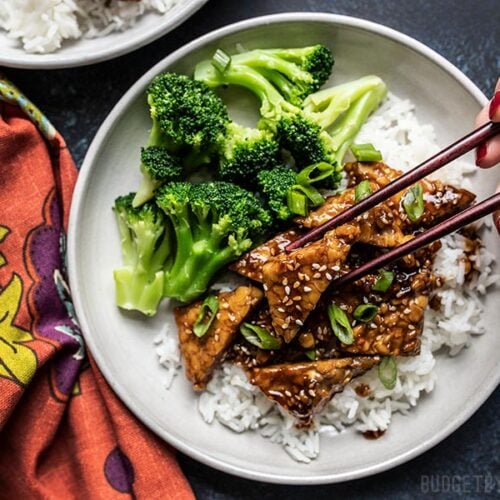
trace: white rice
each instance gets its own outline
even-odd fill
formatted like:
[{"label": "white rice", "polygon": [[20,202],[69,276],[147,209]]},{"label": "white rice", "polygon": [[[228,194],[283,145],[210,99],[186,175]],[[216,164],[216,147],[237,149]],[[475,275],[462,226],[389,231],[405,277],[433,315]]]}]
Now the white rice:
[{"label": "white rice", "polygon": [[26,52],[44,54],[53,52],[61,48],[64,41],[69,39],[90,38],[105,36],[114,31],[123,31],[133,26],[140,17],[148,12],[164,14],[175,6],[189,0],[142,0],[138,2],[132,1],[111,0],[110,4],[106,7],[106,0],[0,0],[0,28],[7,32],[8,37],[19,41]]},{"label": "white rice", "polygon": [[[202,418],[209,424],[216,420],[235,432],[255,431],[279,445],[296,461],[307,463],[316,458],[320,451],[320,435],[334,436],[349,426],[361,432],[387,429],[395,412],[407,413],[417,404],[421,394],[432,392],[436,382],[434,367],[436,362],[435,351],[445,347],[450,355],[455,355],[468,345],[472,335],[484,334],[485,328],[481,319],[483,310],[479,297],[500,278],[492,272],[494,256],[482,247],[476,257],[476,266],[479,271],[472,282],[465,282],[463,260],[465,238],[456,234],[444,238],[435,262],[435,271],[444,278],[444,286],[437,294],[441,301],[441,311],[427,310],[420,354],[415,357],[397,358],[398,370],[397,384],[393,390],[387,390],[378,379],[377,369],[372,370],[348,385],[342,393],[337,394],[317,418],[314,429],[300,430],[294,426],[294,419],[265,397],[259,389],[250,384],[242,370],[232,364],[226,364],[217,371],[205,391],[199,396],[198,409]],[[390,95],[382,107],[367,123],[359,134],[356,142],[371,142],[382,151],[384,161],[398,169],[405,170],[419,163],[438,149],[432,126],[419,124],[412,103]],[[176,332],[160,334],[156,340],[160,363],[167,369],[166,386],[171,383],[180,366],[180,358]],[[474,171],[474,167],[464,161],[455,161],[452,166],[439,172],[439,178],[448,183],[466,187],[469,181],[462,176]],[[366,383],[371,390],[370,398],[356,395],[355,388],[360,383]]]}]

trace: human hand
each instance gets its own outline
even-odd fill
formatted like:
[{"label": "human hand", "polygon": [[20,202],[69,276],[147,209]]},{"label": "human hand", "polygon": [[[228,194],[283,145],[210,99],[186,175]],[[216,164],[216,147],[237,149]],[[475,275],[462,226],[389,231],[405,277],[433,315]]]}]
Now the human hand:
[{"label": "human hand", "polygon": [[[500,162],[500,135],[497,135],[477,148],[476,153],[476,165],[482,168],[489,168],[494,166]],[[500,122],[500,79],[496,83],[495,93],[491,101],[481,111],[476,118],[476,127],[478,127],[490,120],[496,122]]]}]

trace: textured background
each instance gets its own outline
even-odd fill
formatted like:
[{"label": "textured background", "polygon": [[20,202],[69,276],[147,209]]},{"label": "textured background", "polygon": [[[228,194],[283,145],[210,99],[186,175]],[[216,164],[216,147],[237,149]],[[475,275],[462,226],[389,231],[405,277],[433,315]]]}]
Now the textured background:
[{"label": "textured background", "polygon": [[[196,37],[221,26],[253,16],[289,11],[324,11],[360,17],[392,27],[414,37],[437,51],[461,69],[488,95],[492,93],[496,79],[500,74],[500,3],[496,0],[246,0],[210,0],[206,6],[182,26],[155,43],[116,60],[78,69],[47,71],[6,70],[7,75],[39,105],[65,137],[79,166],[98,127],[121,96],[138,77],[167,54]],[[423,498],[431,496],[451,499],[463,494],[470,498],[500,497],[500,434],[497,420],[500,413],[500,393],[498,389],[474,416],[451,436],[432,450],[404,465],[373,477],[336,485],[312,487],[296,487],[269,485],[236,478],[209,468],[184,456],[178,458],[199,499],[266,499],[284,497],[291,499],[313,497],[320,499],[336,497],[353,498]],[[434,494],[425,487],[427,478],[440,474],[441,482]]]}]

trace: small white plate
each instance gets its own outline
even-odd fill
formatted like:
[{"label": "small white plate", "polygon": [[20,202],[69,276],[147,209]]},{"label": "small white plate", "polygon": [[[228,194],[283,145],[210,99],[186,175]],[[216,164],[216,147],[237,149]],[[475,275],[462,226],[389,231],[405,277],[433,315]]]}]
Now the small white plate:
[{"label": "small white plate", "polygon": [[[334,438],[322,439],[320,457],[307,465],[295,462],[277,445],[251,432],[237,434],[218,424],[206,425],[197,411],[197,399],[183,375],[177,377],[170,391],[165,390],[162,381],[163,374],[156,357],[152,339],[164,328],[175,328],[166,303],[152,320],[120,312],[114,303],[113,269],[120,261],[119,242],[111,207],[116,196],[136,188],[139,179],[138,150],[146,141],[150,124],[144,91],[151,79],[161,71],[170,70],[189,74],[197,62],[211,55],[217,47],[233,49],[238,42],[249,49],[258,47],[295,46],[323,43],[332,47],[336,61],[333,78],[337,82],[373,73],[383,77],[392,93],[415,102],[418,119],[433,124],[442,147],[471,129],[474,117],[487,99],[472,82],[446,60],[418,42],[393,30],[367,21],[337,15],[300,13],[278,15],[253,19],[223,28],[194,41],[169,56],[144,75],[125,95],[110,114],[95,137],[83,165],[74,196],[69,231],[69,259],[70,279],[76,308],[88,346],[109,383],[130,409],[158,435],[185,453],[213,467],[244,477],[277,483],[314,484],[349,480],[389,469],[418,455],[444,439],[471,416],[495,388],[500,380],[499,288],[486,296],[484,318],[489,333],[473,340],[471,347],[456,357],[438,356],[436,389],[407,416],[396,415],[388,431],[381,440],[369,441],[350,430]],[[491,193],[499,179],[499,169],[478,172],[475,177],[475,190],[480,199]],[[500,258],[497,236],[490,232],[485,241],[488,248]]]},{"label": "small white plate", "polygon": [[138,19],[135,25],[121,32],[115,32],[103,37],[90,39],[86,38],[81,38],[77,40],[66,40],[58,51],[48,54],[30,54],[25,52],[19,42],[8,38],[5,32],[0,29],[0,64],[9,67],[28,69],[51,69],[83,66],[96,63],[115,58],[137,49],[161,37],[171,31],[190,17],[209,0],[188,0],[175,6],[164,14],[159,14],[152,11],[146,13]]}]

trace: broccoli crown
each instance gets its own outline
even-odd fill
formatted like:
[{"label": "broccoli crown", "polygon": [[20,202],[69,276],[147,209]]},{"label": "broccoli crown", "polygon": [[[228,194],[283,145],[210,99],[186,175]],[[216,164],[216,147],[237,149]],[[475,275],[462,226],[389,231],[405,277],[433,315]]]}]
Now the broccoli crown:
[{"label": "broccoli crown", "polygon": [[288,194],[296,184],[297,180],[297,175],[291,168],[281,165],[270,170],[258,172],[258,185],[266,200],[270,210],[274,213],[277,218],[281,220],[288,220],[293,214],[287,204]]},{"label": "broccoli crown", "polygon": [[277,137],[279,142],[282,147],[291,153],[298,167],[322,161],[326,161],[330,160],[327,145],[321,135],[321,130],[318,125],[301,114],[283,117],[277,123]]},{"label": "broccoli crown", "polygon": [[334,63],[334,59],[331,50],[327,47],[321,44],[302,48],[280,49],[272,49],[262,51],[273,53],[277,56],[287,61],[298,65],[300,69],[310,74],[312,78],[309,88],[310,93],[318,90],[330,77]]},{"label": "broccoli crown", "polygon": [[154,181],[161,183],[178,180],[182,177],[183,170],[180,159],[176,156],[168,152],[166,148],[159,146],[150,146],[146,148],[141,148],[141,163],[146,174]]},{"label": "broccoli crown", "polygon": [[204,293],[217,272],[223,267],[263,239],[272,221],[270,214],[253,194],[236,185],[221,181],[216,181],[198,184],[192,184],[177,182],[166,184],[157,191],[156,198],[157,203],[171,221],[175,232],[176,246],[176,254],[171,267],[167,270],[164,295],[178,299],[184,302],[190,301]]},{"label": "broccoli crown", "polygon": [[210,151],[217,144],[224,133],[228,117],[227,110],[222,100],[206,85],[202,82],[194,80],[186,76],[173,73],[162,73],[153,79],[148,89],[148,101],[152,118],[157,124],[166,141],[166,145],[171,149],[187,148],[202,152]]},{"label": "broccoli crown", "polygon": [[146,203],[139,207],[133,207],[134,193],[118,197],[115,201],[113,209],[115,213],[119,229],[122,254],[123,266],[114,271],[116,290],[116,301],[118,306],[130,310],[138,310],[147,315],[153,315],[156,311],[158,304],[162,297],[164,278],[163,267],[170,253],[170,245],[165,233],[165,218],[163,214],[154,203]]},{"label": "broccoli crown", "polygon": [[244,187],[254,187],[257,174],[262,170],[268,170],[277,165],[280,161],[280,146],[271,133],[267,131],[243,127],[232,122],[227,128],[226,137],[221,153],[218,171],[220,178],[226,181],[235,183]]}]

